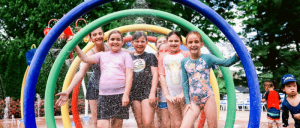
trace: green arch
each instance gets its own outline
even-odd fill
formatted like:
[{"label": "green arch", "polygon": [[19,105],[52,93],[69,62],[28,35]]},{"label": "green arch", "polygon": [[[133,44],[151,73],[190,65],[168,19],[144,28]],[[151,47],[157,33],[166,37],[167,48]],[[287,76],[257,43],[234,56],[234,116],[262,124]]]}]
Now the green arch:
[{"label": "green arch", "polygon": [[[125,10],[109,14],[98,19],[89,24],[76,34],[70,42],[66,44],[57,58],[53,66],[49,75],[47,83],[45,97],[46,95],[45,102],[50,106],[45,106],[46,112],[46,117],[49,123],[47,123],[47,127],[56,127],[54,118],[53,107],[53,102],[54,98],[53,98],[55,86],[59,72],[61,68],[64,61],[72,49],[87,35],[95,29],[108,23],[118,18],[127,16],[132,15],[142,15],[155,16],[172,22],[177,24],[182,27],[190,31],[198,31],[202,35],[204,43],[205,43],[207,48],[216,56],[219,58],[224,58],[221,53],[217,47],[212,41],[203,31],[196,27],[192,24],[184,19],[175,15],[161,11],[149,9],[131,9],[129,10]],[[224,77],[226,85],[228,98],[228,104],[231,104],[228,107],[227,113],[226,126],[233,127],[235,119],[236,111],[236,95],[232,76],[229,68],[225,67],[220,67]]]}]

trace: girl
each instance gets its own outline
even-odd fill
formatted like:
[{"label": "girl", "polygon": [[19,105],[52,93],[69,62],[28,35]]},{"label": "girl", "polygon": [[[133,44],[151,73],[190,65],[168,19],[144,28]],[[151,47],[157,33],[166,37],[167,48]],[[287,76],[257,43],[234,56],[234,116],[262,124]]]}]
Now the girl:
[{"label": "girl", "polygon": [[213,128],[217,128],[217,111],[216,104],[212,88],[210,84],[210,69],[213,65],[217,65],[224,66],[228,67],[235,63],[239,61],[237,54],[230,58],[226,60],[220,59],[210,54],[201,54],[200,50],[204,44],[202,37],[198,32],[192,30],[186,37],[187,47],[191,54],[191,56],[183,59],[181,62],[182,76],[182,82],[184,95],[186,103],[185,114],[181,127],[182,128],[191,128],[195,121],[198,117],[202,109],[204,109],[208,123],[208,127]]},{"label": "girl", "polygon": [[282,117],[283,127],[286,128],[289,124],[288,125],[289,114],[289,110],[295,122],[294,126],[296,127],[294,128],[300,128],[300,94],[298,93],[300,86],[295,77],[291,74],[287,74],[283,76],[281,80],[281,88],[284,93],[286,93],[287,97],[285,97],[282,103]]},{"label": "girl", "polygon": [[[60,95],[60,97],[57,101],[56,104],[60,103],[59,106],[61,106],[65,104],[65,103],[68,99],[69,95],[78,82],[83,78],[90,67],[92,67],[93,71],[88,83],[86,99],[89,100],[92,116],[92,124],[95,128],[97,125],[97,101],[99,93],[99,81],[101,72],[100,69],[100,63],[94,64],[83,63],[83,64],[80,68],[79,72],[76,73],[73,79],[68,88],[65,92],[63,92],[56,94],[56,96]],[[93,42],[94,42],[95,46],[89,51],[88,50],[87,55],[92,55],[97,53],[100,52],[108,51],[109,49],[107,45],[103,43],[104,34],[102,28],[100,27],[89,34],[89,40]],[[72,37],[71,36],[68,40],[68,41],[72,39]]]},{"label": "girl", "polygon": [[[158,121],[158,128],[169,128],[171,127],[170,116],[170,115],[168,111],[167,102],[165,97],[162,91],[160,84],[159,85],[157,89],[158,93],[158,108],[156,109]],[[163,43],[158,46],[156,46],[158,50],[157,55],[158,58],[160,54],[164,54],[164,53],[169,51],[166,41],[166,38],[162,37],[157,39],[157,42],[161,40],[165,43]]]},{"label": "girl", "polygon": [[183,51],[180,50],[180,46],[182,43],[182,39],[180,34],[176,31],[173,31],[168,34],[167,39],[167,43],[169,48],[169,52],[165,54],[160,55],[159,58],[159,71],[161,86],[165,96],[167,100],[168,111],[169,111],[172,121],[175,124],[171,126],[173,127],[178,128],[182,125],[181,124],[183,116],[183,112],[185,103],[183,99],[184,96],[182,91],[181,78],[181,60],[186,57],[190,55],[189,52]]},{"label": "girl", "polygon": [[138,32],[135,32],[132,38],[132,43],[135,49],[135,53],[131,56],[133,60],[134,66],[133,80],[132,87],[130,93],[130,100],[132,103],[132,109],[139,128],[148,127],[154,128],[154,113],[155,99],[155,95],[158,81],[157,62],[158,64],[157,59],[154,54],[148,53],[144,51],[147,45],[147,37],[145,33],[141,31],[136,31]]},{"label": "girl", "polygon": [[88,56],[76,45],[75,50],[79,58],[81,58],[83,62],[91,64],[97,64],[100,60],[100,67],[102,72],[100,81],[99,82],[99,93],[97,111],[97,120],[98,118],[97,125],[99,127],[110,127],[110,126],[118,128],[122,128],[123,119],[128,119],[129,117],[128,107],[129,99],[129,95],[131,87],[132,82],[133,70],[133,63],[131,58],[129,54],[120,50],[123,44],[123,39],[121,33],[116,30],[111,32],[108,36],[108,45],[110,48],[110,52],[102,52],[92,55]]}]

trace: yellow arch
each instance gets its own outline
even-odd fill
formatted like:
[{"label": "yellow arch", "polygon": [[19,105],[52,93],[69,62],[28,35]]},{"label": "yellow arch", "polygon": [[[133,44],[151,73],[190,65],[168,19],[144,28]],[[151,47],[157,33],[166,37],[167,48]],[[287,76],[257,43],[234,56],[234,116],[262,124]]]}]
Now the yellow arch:
[{"label": "yellow arch", "polygon": [[[137,24],[135,25],[128,25],[116,28],[106,32],[105,33],[104,41],[107,40],[109,33],[114,30],[118,30],[122,33],[124,33],[134,31],[147,31],[151,30],[151,32],[163,34],[167,35],[171,30],[166,28],[152,25],[143,24],[141,25]],[[78,67],[81,62],[80,58],[76,57],[69,69],[65,78],[63,86],[62,91],[66,91],[66,90],[70,84],[75,74]],[[63,122],[65,128],[71,128],[71,122],[69,116],[68,102],[66,102],[64,106],[61,107],[61,111]],[[216,100],[217,103],[219,103],[220,103],[220,100],[218,87],[217,83],[216,78],[212,79],[211,80],[211,84],[213,88]],[[94,43],[88,43],[83,49],[82,51],[85,53],[94,47]],[[217,105],[218,111],[218,119],[219,117],[219,110],[220,106],[218,104]],[[185,37],[182,36],[183,44],[185,44]],[[152,48],[153,48],[157,49],[153,46]]]},{"label": "yellow arch", "polygon": [[24,75],[22,84],[21,95],[20,99],[21,111],[21,117],[23,120],[23,98],[24,88],[27,76],[28,71],[30,67],[31,66],[28,66]]}]

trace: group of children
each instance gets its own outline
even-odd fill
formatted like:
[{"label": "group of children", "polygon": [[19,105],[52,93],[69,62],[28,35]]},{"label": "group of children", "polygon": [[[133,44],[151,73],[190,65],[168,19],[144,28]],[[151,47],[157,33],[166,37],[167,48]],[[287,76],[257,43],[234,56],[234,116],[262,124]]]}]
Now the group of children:
[{"label": "group of children", "polygon": [[285,93],[286,97],[282,100],[279,94],[279,93],[274,90],[274,86],[272,81],[265,81],[264,83],[264,87],[266,91],[266,92],[263,96],[261,101],[263,102],[267,102],[267,112],[268,128],[272,128],[272,124],[275,123],[278,128],[280,127],[280,105],[282,102],[282,117],[283,127],[287,127],[288,126],[289,112],[289,110],[295,122],[294,126],[297,128],[300,128],[300,96],[298,93],[298,89],[300,86],[295,77],[291,74],[287,74],[282,77],[281,82],[281,90]]},{"label": "group of children", "polygon": [[[116,30],[110,32],[107,41],[107,45],[103,42],[104,38],[103,29],[99,28],[90,33],[90,41],[95,42],[95,47],[86,54],[77,46],[75,48],[77,55],[84,63],[79,72],[74,77],[70,85],[66,91],[56,94],[61,96],[56,103],[60,106],[65,104],[71,91],[84,76],[91,65],[93,69],[93,73],[89,81],[87,93],[87,98],[90,103],[92,113],[93,125],[99,127],[109,128],[110,127],[117,128],[122,127],[123,119],[129,119],[129,106],[131,106],[138,126],[139,128],[148,127],[154,127],[154,116],[157,111],[160,127],[184,128],[193,127],[194,123],[200,114],[201,110],[205,110],[208,126],[213,128],[217,127],[217,109],[213,91],[210,82],[210,68],[214,65],[224,66],[229,67],[240,60],[237,54],[230,58],[225,60],[217,58],[213,55],[200,53],[204,44],[202,37],[198,32],[194,31],[187,34],[186,39],[186,45],[189,51],[183,51],[179,49],[183,41],[178,31],[172,31],[165,37],[158,37],[155,43],[159,53],[155,55],[144,51],[147,45],[147,37],[145,33],[140,31],[135,32],[132,38],[132,43],[135,49],[133,53],[121,48],[123,45],[123,38],[121,33]],[[291,91],[293,84],[287,84],[283,90],[287,92],[293,92],[292,96],[288,95],[287,100],[283,102],[284,109],[296,113],[290,108],[295,106],[300,107],[296,102],[291,103],[291,101],[300,99],[296,90]],[[265,100],[268,100],[268,104],[274,101],[266,96]],[[271,90],[265,95],[276,95]],[[156,105],[156,97],[159,97],[159,103]],[[298,118],[297,114],[292,117]],[[278,108],[276,105],[274,110]],[[158,109],[155,108],[158,104]]]}]

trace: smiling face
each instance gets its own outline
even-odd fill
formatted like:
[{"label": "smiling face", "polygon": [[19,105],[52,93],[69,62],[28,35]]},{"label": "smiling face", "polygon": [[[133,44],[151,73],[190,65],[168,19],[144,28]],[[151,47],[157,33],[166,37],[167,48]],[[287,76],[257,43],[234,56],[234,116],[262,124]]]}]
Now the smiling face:
[{"label": "smiling face", "polygon": [[123,44],[123,41],[121,35],[118,33],[112,33],[109,37],[108,41],[108,45],[109,45],[111,51],[114,52],[118,52],[121,48]]},{"label": "smiling face", "polygon": [[181,41],[179,37],[176,35],[174,34],[168,37],[168,44],[170,52],[173,53],[179,51],[181,43]]},{"label": "smiling face", "polygon": [[162,43],[166,43],[167,41],[168,40],[164,37],[159,38],[156,42],[156,46],[157,50],[158,48]]},{"label": "smiling face", "polygon": [[193,34],[191,34],[187,37],[187,41],[186,44],[187,42],[187,47],[189,50],[191,54],[198,54],[200,53],[200,49],[202,48],[204,44],[197,35]]},{"label": "smiling face", "polygon": [[144,36],[142,36],[137,39],[133,41],[133,45],[136,52],[136,53],[140,54],[144,53],[144,51],[147,45],[147,42]]},{"label": "smiling face", "polygon": [[100,46],[98,45],[102,45],[104,37],[104,34],[102,28],[99,28],[95,30],[91,33],[90,37],[90,41],[94,42],[94,44]]},{"label": "smiling face", "polygon": [[294,81],[292,82],[285,83],[283,90],[288,96],[296,96],[297,94],[297,83]]}]

